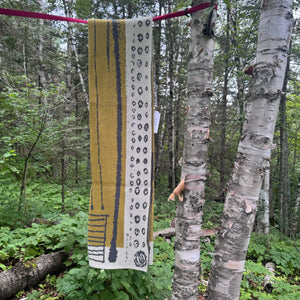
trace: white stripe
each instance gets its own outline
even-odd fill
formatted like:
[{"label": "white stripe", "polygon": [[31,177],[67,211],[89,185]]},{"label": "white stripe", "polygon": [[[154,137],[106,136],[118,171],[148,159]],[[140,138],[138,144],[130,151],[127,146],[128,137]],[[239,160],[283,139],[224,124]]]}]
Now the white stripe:
[{"label": "white stripe", "polygon": [[[152,98],[151,75],[152,43],[152,18],[143,18],[139,19],[126,20],[126,85],[127,107],[126,156],[126,166],[125,205],[124,228],[124,245],[126,253],[125,261],[129,268],[136,268],[146,271],[149,257],[148,248],[148,220],[150,205],[150,198],[152,185],[151,180],[152,148]],[[144,265],[144,259],[146,259],[146,263]]]}]

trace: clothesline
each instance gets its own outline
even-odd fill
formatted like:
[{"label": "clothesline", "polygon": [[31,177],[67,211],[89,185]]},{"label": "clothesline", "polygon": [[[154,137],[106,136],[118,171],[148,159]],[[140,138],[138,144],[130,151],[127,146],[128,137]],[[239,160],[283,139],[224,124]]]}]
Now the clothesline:
[{"label": "clothesline", "polygon": [[[0,8],[0,14],[7,15],[22,17],[33,18],[52,20],[58,21],[62,21],[79,23],[83,23],[87,24],[87,20],[83,20],[79,19],[46,14],[27,11],[18,10],[10,9]],[[162,20],[174,18],[190,14],[200,10],[206,9],[206,8],[210,7],[210,3],[203,3],[193,7],[183,10],[166,14],[161,16],[153,17],[153,21],[160,21]],[[217,9],[217,5],[215,5],[213,9]]]}]

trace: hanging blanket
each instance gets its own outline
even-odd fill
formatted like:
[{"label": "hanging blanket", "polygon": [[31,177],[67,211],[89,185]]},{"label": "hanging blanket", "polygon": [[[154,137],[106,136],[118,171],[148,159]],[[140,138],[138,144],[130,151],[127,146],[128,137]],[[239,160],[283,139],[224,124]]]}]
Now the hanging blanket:
[{"label": "hanging blanket", "polygon": [[88,252],[90,266],[97,268],[110,269],[128,268],[147,271],[147,266],[152,263],[152,252],[153,192],[153,145],[152,74],[151,66],[152,54],[152,18],[141,18],[129,20],[96,20],[92,19],[88,21],[89,48],[89,83],[90,105],[90,138],[92,183],[89,212],[88,241]]}]

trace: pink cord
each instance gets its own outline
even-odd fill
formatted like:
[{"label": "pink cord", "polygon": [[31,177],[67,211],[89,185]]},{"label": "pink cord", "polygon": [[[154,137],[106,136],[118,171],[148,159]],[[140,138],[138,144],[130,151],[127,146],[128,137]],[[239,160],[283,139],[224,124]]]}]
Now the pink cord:
[{"label": "pink cord", "polygon": [[[197,5],[191,8],[185,10],[174,12],[160,16],[156,17],[153,18],[153,21],[158,21],[166,19],[174,18],[177,17],[182,16],[196,12],[196,11],[205,9],[209,7],[210,7],[210,3],[204,3]],[[217,9],[217,5],[216,4],[214,8]]]},{"label": "pink cord", "polygon": [[42,13],[38,13],[26,11],[23,11],[11,9],[0,8],[0,14],[16,16],[31,18],[45,19],[52,20],[62,21],[71,22],[83,23],[87,23],[87,21],[73,18],[64,17],[53,15],[46,14]]},{"label": "pink cord", "polygon": [[[84,23],[86,24],[87,22],[86,20],[64,17],[59,16],[33,12],[10,9],[0,8],[0,14],[15,16],[31,18],[46,19],[50,20],[63,21],[69,22]],[[153,18],[153,21],[159,21],[161,20],[173,18],[190,14],[199,10],[205,9],[209,7],[211,3],[205,3],[201,4],[185,10],[174,12]],[[217,5],[215,5],[215,9],[217,9]]]}]

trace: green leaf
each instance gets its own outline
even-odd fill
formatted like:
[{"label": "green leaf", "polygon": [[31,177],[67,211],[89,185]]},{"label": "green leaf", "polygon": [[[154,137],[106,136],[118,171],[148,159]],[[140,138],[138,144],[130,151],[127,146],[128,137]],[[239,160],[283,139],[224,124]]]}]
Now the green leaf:
[{"label": "green leaf", "polygon": [[129,295],[122,291],[118,294],[118,299],[123,300],[130,300]]},{"label": "green leaf", "polygon": [[7,271],[7,267],[3,264],[0,263],[0,267],[3,271]]},{"label": "green leaf", "polygon": [[8,167],[11,171],[15,173],[19,173],[21,171],[19,170],[13,166],[9,165]]},{"label": "green leaf", "polygon": [[120,287],[120,282],[118,278],[114,277],[112,280],[111,284],[113,289],[116,290],[118,290]]},{"label": "green leaf", "polygon": [[160,290],[164,289],[164,286],[162,282],[160,281],[155,281],[154,284],[157,289]]},{"label": "green leaf", "polygon": [[229,9],[230,8],[231,8],[230,0],[223,0],[223,1]]}]

